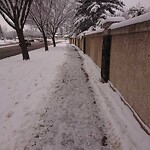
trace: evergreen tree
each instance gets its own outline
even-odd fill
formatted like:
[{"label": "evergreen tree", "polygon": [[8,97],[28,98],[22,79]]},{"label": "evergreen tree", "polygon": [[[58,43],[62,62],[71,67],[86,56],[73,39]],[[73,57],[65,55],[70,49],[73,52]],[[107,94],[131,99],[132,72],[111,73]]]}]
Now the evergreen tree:
[{"label": "evergreen tree", "polygon": [[143,6],[139,3],[135,6],[131,7],[128,11],[129,16],[133,18],[134,17],[135,17],[145,14],[147,12],[145,7]]},{"label": "evergreen tree", "polygon": [[78,32],[81,32],[86,30],[91,26],[96,26],[96,24],[100,18],[106,18],[106,15],[107,13],[114,14],[116,10],[122,10],[122,8],[124,5],[122,1],[120,0],[78,0],[78,5],[77,9],[75,25],[77,29]]}]

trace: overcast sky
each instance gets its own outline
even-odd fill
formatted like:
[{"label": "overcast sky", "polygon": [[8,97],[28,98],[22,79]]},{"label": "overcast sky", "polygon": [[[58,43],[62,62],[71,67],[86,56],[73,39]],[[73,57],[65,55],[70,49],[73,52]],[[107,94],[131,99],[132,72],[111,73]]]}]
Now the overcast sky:
[{"label": "overcast sky", "polygon": [[140,3],[144,6],[146,7],[150,7],[150,0],[122,0],[126,6],[128,8],[132,6],[136,6],[136,4]]},{"label": "overcast sky", "polygon": [[[140,3],[147,8],[150,7],[150,0],[122,0],[126,6],[126,8],[128,8],[132,6],[136,6],[136,4]],[[6,26],[8,30],[11,30],[11,27],[5,22],[1,16],[0,17],[0,25],[1,25],[3,26],[1,27]]]}]

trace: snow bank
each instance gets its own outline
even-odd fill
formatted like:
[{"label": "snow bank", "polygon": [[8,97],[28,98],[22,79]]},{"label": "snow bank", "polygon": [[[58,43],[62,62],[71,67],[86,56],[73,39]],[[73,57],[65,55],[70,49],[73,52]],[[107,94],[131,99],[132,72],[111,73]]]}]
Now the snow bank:
[{"label": "snow bank", "polygon": [[43,48],[35,51],[30,52],[31,60],[27,61],[23,61],[21,55],[19,55],[1,60],[0,61],[0,69],[1,67],[0,76],[0,134],[0,150],[24,150],[27,143],[31,136],[34,124],[38,121],[40,116],[42,116],[43,111],[45,111],[46,106],[50,96],[49,94],[54,81],[58,73],[58,69],[63,63],[66,57],[65,54],[66,53],[64,44],[57,44],[59,45],[55,48],[50,47],[49,51],[45,52]]},{"label": "snow bank", "polygon": [[19,40],[13,41],[15,40],[0,40],[0,45],[11,44],[19,42],[17,41]]},{"label": "snow bank", "polygon": [[[150,148],[150,136],[146,134],[134,117],[132,112],[122,101],[120,95],[120,93],[116,91],[113,91],[108,82],[104,84],[100,82],[101,80],[100,75],[101,77],[100,70],[94,63],[87,55],[84,55],[82,51],[78,51],[82,57],[84,61],[84,67],[89,76],[91,84],[92,84],[94,88],[95,94],[97,97],[99,109],[104,111],[104,115],[106,118],[106,120],[110,120],[110,122],[108,122],[108,126],[110,126],[110,135],[113,129],[114,133],[118,133],[118,140],[121,140],[123,145],[123,150],[149,150]],[[115,136],[114,139],[116,138]]]},{"label": "snow bank", "polygon": [[130,25],[139,23],[147,21],[150,21],[150,12],[148,13],[147,13],[143,15],[137,17],[124,21],[120,23],[115,23],[110,26],[109,29],[113,29],[120,28],[125,26],[129,26]]},{"label": "snow bank", "polygon": [[6,43],[2,40],[0,40],[0,45],[4,44]]},{"label": "snow bank", "polygon": [[94,27],[90,27],[88,31],[81,32],[77,37],[81,38],[85,35],[89,35],[99,33],[101,33],[105,30],[99,27],[96,27],[95,31],[91,29]]},{"label": "snow bank", "polygon": [[9,45],[5,44],[1,46],[0,47],[0,48],[4,48],[9,47],[18,46],[20,44],[7,44]]}]

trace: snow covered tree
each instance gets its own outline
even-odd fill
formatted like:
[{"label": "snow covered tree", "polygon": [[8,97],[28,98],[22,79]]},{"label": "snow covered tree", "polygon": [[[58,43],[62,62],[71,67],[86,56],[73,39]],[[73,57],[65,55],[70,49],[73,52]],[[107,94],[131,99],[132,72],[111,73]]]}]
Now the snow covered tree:
[{"label": "snow covered tree", "polygon": [[15,30],[11,31],[7,31],[5,34],[7,39],[12,39],[16,40],[16,38],[17,34]]},{"label": "snow covered tree", "polygon": [[128,8],[123,8],[123,11],[121,11],[117,12],[115,16],[121,16],[125,18],[127,20],[131,18],[136,17],[140,15],[144,14],[148,12],[150,12],[150,8],[147,8],[143,6],[139,3],[135,6],[130,7],[132,8],[126,9]]},{"label": "snow covered tree", "polygon": [[131,7],[128,11],[129,16],[133,18],[134,17],[135,17],[145,14],[147,12],[145,7],[143,6],[139,3],[135,6]]},{"label": "snow covered tree", "polygon": [[86,30],[92,26],[96,26],[96,24],[100,18],[106,18],[107,13],[114,14],[116,10],[121,10],[124,5],[122,1],[120,0],[78,0],[78,5],[77,9],[75,25],[76,25],[78,32],[81,32]]},{"label": "snow covered tree", "polygon": [[[41,33],[42,33],[44,41],[45,49],[46,52],[48,49],[47,36],[47,32],[48,22],[50,15],[52,7],[53,1],[55,0],[34,0],[32,4],[31,9],[29,15],[30,22],[27,23],[32,24],[34,23],[38,28]],[[31,22],[32,19],[33,22]]]},{"label": "snow covered tree", "polygon": [[0,13],[4,19],[12,28],[16,30],[20,44],[22,52],[23,58],[23,60],[28,60],[29,58],[29,56],[26,44],[24,37],[23,30],[28,14],[33,0],[0,0]]},{"label": "snow covered tree", "polygon": [[[64,22],[69,19],[72,11],[72,3],[69,1],[71,0],[34,0],[34,2],[32,4],[29,16],[29,22],[31,23],[28,24],[34,24],[32,23],[34,22],[42,34],[44,39],[45,45],[45,50],[48,50],[47,41],[47,37],[49,37],[52,39],[54,47],[56,46],[55,37],[57,31],[59,27],[63,25]],[[33,21],[33,22],[30,22],[32,19]]]},{"label": "snow covered tree", "polygon": [[4,43],[6,43],[6,39],[7,27],[5,26],[2,27],[3,37]]},{"label": "snow covered tree", "polygon": [[58,29],[61,26],[72,16],[73,8],[73,2],[72,2],[69,0],[53,0],[52,8],[48,18],[48,22],[47,26],[48,32],[48,37],[49,35],[52,39],[54,48],[56,46],[55,37],[56,34]]}]

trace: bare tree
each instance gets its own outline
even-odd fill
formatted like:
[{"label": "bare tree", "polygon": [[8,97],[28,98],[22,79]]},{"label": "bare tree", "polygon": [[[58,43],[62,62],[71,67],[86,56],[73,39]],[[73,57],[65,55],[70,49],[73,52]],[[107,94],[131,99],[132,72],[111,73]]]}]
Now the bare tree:
[{"label": "bare tree", "polygon": [[16,40],[16,38],[17,34],[15,30],[11,31],[8,31],[4,34],[6,34],[6,38],[8,39],[12,39]]},{"label": "bare tree", "polygon": [[48,31],[48,37],[49,35],[52,39],[54,48],[56,46],[55,37],[57,31],[64,23],[65,22],[69,19],[72,14],[73,8],[73,2],[72,2],[69,0],[53,0],[51,11],[49,14],[47,27]]},{"label": "bare tree", "polygon": [[4,43],[6,43],[6,39],[7,27],[5,26],[2,27],[3,37]]},{"label": "bare tree", "polygon": [[24,37],[23,33],[23,29],[29,12],[31,5],[33,0],[0,0],[0,13],[5,20],[12,28],[16,30],[20,44],[22,50],[23,60],[27,60],[30,59],[29,56],[27,48]]},{"label": "bare tree", "polygon": [[43,36],[45,48],[45,52],[46,51],[48,50],[47,35],[47,28],[48,18],[51,10],[52,4],[52,0],[34,0],[32,5],[31,8],[29,15],[30,22],[28,23],[30,24],[34,24],[32,23],[36,24],[36,25],[42,34]]},{"label": "bare tree", "polygon": [[0,39],[4,39],[4,36],[3,31],[1,25],[0,26]]}]

